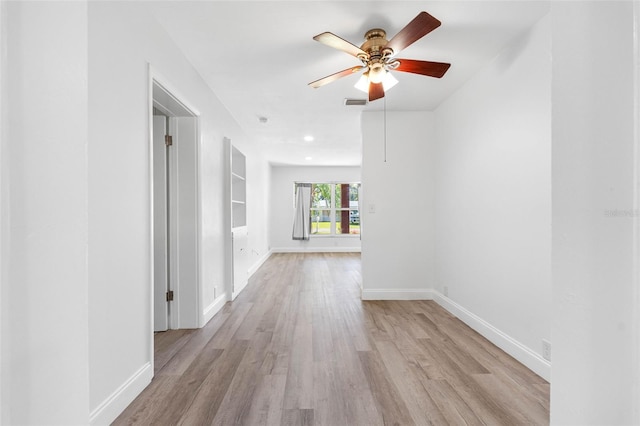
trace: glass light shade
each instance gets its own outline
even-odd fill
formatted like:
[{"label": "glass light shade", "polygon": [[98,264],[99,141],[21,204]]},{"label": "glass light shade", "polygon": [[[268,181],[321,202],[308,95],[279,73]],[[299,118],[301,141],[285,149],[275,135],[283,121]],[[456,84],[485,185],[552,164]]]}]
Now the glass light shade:
[{"label": "glass light shade", "polygon": [[398,81],[390,72],[386,72],[383,78],[382,82],[384,91],[386,92],[387,91],[393,87],[398,83]]},{"label": "glass light shade", "polygon": [[[390,72],[386,71],[385,72],[381,81],[385,92],[395,86],[399,82]],[[362,74],[360,78],[354,87],[361,91],[365,93],[369,93],[369,72]]]},{"label": "glass light shade", "polygon": [[358,81],[354,86],[356,88],[361,91],[365,93],[368,93],[369,85],[368,73],[363,73]]}]

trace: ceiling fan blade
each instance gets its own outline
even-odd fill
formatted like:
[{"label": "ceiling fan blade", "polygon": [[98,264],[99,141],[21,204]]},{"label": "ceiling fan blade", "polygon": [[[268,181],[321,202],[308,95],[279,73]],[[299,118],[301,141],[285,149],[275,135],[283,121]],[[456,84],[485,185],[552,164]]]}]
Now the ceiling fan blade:
[{"label": "ceiling fan blade", "polygon": [[396,59],[399,63],[398,67],[394,70],[423,75],[437,78],[441,78],[447,71],[452,64],[446,63],[406,59]]},{"label": "ceiling fan blade", "polygon": [[349,42],[341,38],[330,32],[324,32],[313,37],[313,39],[328,46],[332,47],[336,49],[341,50],[356,57],[359,55],[368,55],[363,50]]},{"label": "ceiling fan blade", "polygon": [[426,12],[421,12],[408,24],[387,43],[386,47],[390,47],[396,54],[441,25],[440,21]]},{"label": "ceiling fan blade", "polygon": [[310,83],[308,85],[314,88],[317,88],[332,82],[340,78],[350,75],[359,71],[365,68],[364,66],[354,66],[354,67],[346,69],[330,75],[317,80]]},{"label": "ceiling fan blade", "polygon": [[381,98],[385,96],[383,85],[382,83],[374,83],[370,82],[369,87],[369,100],[370,102]]}]

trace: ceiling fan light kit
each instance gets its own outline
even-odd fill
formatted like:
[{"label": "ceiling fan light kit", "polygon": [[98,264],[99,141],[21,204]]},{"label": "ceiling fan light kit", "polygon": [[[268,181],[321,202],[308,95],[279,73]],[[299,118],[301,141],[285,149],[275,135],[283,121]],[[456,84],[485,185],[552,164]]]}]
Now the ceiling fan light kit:
[{"label": "ceiling fan light kit", "polygon": [[323,33],[313,37],[316,41],[345,52],[359,59],[363,64],[330,75],[309,83],[310,87],[317,88],[341,78],[365,70],[355,87],[369,94],[369,102],[384,97],[385,93],[398,82],[390,71],[394,70],[439,78],[443,76],[451,65],[446,63],[395,58],[396,54],[441,25],[440,21],[423,11],[419,14],[397,34],[390,41],[386,39],[386,33],[383,29],[375,28],[365,32],[365,42],[359,47],[329,32]]},{"label": "ceiling fan light kit", "polygon": [[389,71],[385,71],[379,81],[374,81],[372,76],[371,78],[367,73],[363,73],[358,81],[354,86],[356,88],[364,92],[365,93],[369,93],[369,86],[371,82],[378,83],[382,83],[383,88],[385,92],[386,92],[398,83],[398,81]]}]

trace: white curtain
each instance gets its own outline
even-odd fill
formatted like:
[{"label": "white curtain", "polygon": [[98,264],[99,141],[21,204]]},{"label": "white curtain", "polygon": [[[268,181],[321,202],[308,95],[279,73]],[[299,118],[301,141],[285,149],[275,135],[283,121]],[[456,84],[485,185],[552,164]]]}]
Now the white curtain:
[{"label": "white curtain", "polygon": [[311,189],[312,185],[309,183],[296,183],[296,194],[294,218],[292,238],[295,240],[309,240],[311,225],[310,215],[311,199]]}]

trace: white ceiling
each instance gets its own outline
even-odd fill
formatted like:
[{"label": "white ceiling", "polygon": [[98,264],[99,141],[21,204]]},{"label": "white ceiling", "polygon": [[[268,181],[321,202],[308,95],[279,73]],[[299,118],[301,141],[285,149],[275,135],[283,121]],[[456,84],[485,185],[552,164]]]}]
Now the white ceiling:
[{"label": "white ceiling", "polygon": [[[360,113],[364,110],[381,110],[386,103],[387,110],[433,110],[512,40],[534,24],[548,12],[549,3],[544,1],[261,1],[235,1],[157,2],[150,3],[156,17],[256,145],[262,148],[268,161],[277,164],[333,165],[358,165],[361,161]],[[353,88],[359,76],[349,76],[317,89],[308,87],[309,82],[360,63],[356,58],[312,40],[313,35],[329,31],[359,46],[366,31],[372,28],[384,28],[389,40],[423,9],[441,21],[441,26],[403,51],[399,57],[452,63],[447,75],[439,79],[398,72],[393,73],[400,82],[385,97],[366,106],[344,106],[344,98],[366,98],[365,94]],[[304,142],[304,135],[313,135],[314,142]],[[259,117],[266,117],[268,121],[261,124]]]}]

